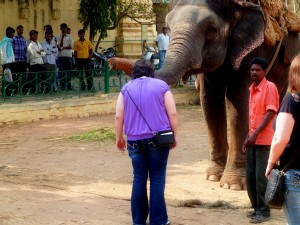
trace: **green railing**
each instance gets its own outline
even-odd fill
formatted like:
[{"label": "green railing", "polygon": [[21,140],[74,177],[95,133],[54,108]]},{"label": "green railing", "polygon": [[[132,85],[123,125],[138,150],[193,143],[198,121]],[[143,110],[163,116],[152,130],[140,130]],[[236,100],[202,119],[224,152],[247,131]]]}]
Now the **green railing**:
[{"label": "green railing", "polygon": [[[65,71],[57,72],[53,71],[41,72],[36,72],[12,73],[13,82],[9,82],[10,79],[7,79],[4,74],[0,74],[1,79],[0,90],[1,90],[0,97],[0,104],[7,103],[20,103],[26,101],[36,101],[55,100],[67,98],[71,98],[91,96],[101,93],[119,92],[123,86],[125,84],[131,79],[128,75],[121,71],[115,71],[110,69],[107,62],[101,71],[92,69],[88,71],[80,70]],[[195,76],[192,76],[186,85],[194,85]],[[180,81],[174,86],[179,87],[183,85]]]},{"label": "green railing", "polygon": [[53,71],[41,72],[36,72],[12,73],[13,82],[9,82],[4,74],[0,74],[1,78],[1,84],[0,103],[9,102],[19,103],[24,101],[52,99],[58,99],[70,97],[75,97],[92,96],[99,92],[106,93],[119,91],[125,83],[129,82],[130,77],[121,71],[110,70],[108,65],[106,62],[101,74],[99,70],[92,70],[87,71],[81,70],[64,71],[58,72]]}]

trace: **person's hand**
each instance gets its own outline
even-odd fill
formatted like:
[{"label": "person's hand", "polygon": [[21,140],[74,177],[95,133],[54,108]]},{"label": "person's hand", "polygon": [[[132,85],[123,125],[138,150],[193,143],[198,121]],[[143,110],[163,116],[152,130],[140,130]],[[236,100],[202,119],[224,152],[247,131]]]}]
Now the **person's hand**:
[{"label": "person's hand", "polygon": [[269,176],[271,172],[271,171],[277,164],[276,163],[268,162],[268,163],[265,174],[266,177],[269,178]]},{"label": "person's hand", "polygon": [[247,146],[251,146],[255,145],[255,143],[257,139],[258,135],[254,132],[248,137],[247,142]]},{"label": "person's hand", "polygon": [[174,144],[170,146],[170,150],[174,149],[175,147],[176,149],[177,143],[177,139],[175,135],[174,140],[175,138]]},{"label": "person's hand", "polygon": [[245,153],[246,153],[248,146],[248,139],[249,135],[248,134],[243,144],[242,148],[242,152]]},{"label": "person's hand", "polygon": [[170,150],[174,149],[175,147],[176,149],[177,143],[176,138],[174,144],[170,146]]},{"label": "person's hand", "polygon": [[117,148],[122,152],[126,151],[125,150],[126,143],[125,142],[124,138],[123,137],[121,138],[117,138],[116,143]]}]

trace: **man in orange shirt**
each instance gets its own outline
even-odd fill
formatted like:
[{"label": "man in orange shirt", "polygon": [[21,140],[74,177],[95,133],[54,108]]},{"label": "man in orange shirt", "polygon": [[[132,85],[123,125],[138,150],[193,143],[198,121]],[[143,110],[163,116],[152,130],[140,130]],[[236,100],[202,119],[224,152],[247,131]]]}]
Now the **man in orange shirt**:
[{"label": "man in orange shirt", "polygon": [[276,85],[265,78],[267,66],[267,63],[265,59],[258,57],[251,60],[250,65],[250,73],[253,83],[249,89],[250,93],[249,104],[249,132],[244,143],[243,151],[247,153],[246,172],[247,192],[252,205],[253,211],[248,212],[247,215],[250,219],[250,223],[261,223],[270,220],[270,208],[265,202],[265,196],[264,198],[267,183],[267,179],[264,174],[267,166],[271,143],[274,132],[272,126],[272,121],[273,121],[279,106],[279,97]]},{"label": "man in orange shirt", "polygon": [[[85,39],[85,30],[81,29],[78,32],[79,40],[74,43],[74,49],[75,65],[79,71],[84,69],[84,70],[86,77],[88,89],[89,91],[93,91],[94,89],[93,82],[93,78],[91,74],[89,72],[91,60],[93,53],[93,48],[92,43],[88,40]],[[79,78],[80,83],[79,85],[80,87],[84,92],[85,88],[85,84],[83,76],[83,72],[80,71]]]}]

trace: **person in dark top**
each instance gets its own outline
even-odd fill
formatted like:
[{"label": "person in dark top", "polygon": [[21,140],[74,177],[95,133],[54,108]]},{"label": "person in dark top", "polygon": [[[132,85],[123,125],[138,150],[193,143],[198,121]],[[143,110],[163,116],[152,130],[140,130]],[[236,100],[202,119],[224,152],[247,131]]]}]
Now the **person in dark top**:
[{"label": "person in dark top", "polygon": [[[297,55],[292,62],[289,73],[289,82],[290,92],[286,95],[281,104],[278,111],[278,115],[276,121],[276,127],[274,136],[271,145],[270,156],[269,154],[268,164],[265,175],[268,177],[272,169],[280,162],[280,167],[283,168],[293,156],[294,153],[300,145],[300,72],[300,55]],[[283,206],[285,214],[287,220],[287,224],[292,225],[300,225],[300,154],[299,152],[289,170],[286,172],[284,180],[286,192],[284,196],[284,202]]]}]

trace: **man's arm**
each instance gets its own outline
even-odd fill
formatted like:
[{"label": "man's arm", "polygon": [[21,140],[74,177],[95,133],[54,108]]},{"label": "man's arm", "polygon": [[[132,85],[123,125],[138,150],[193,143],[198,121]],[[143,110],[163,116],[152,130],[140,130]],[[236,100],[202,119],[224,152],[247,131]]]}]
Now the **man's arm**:
[{"label": "man's arm", "polygon": [[268,110],[263,119],[261,123],[257,129],[249,136],[248,137],[245,144],[246,146],[250,146],[254,145],[258,136],[266,127],[274,117],[276,114],[276,112],[272,110]]}]

